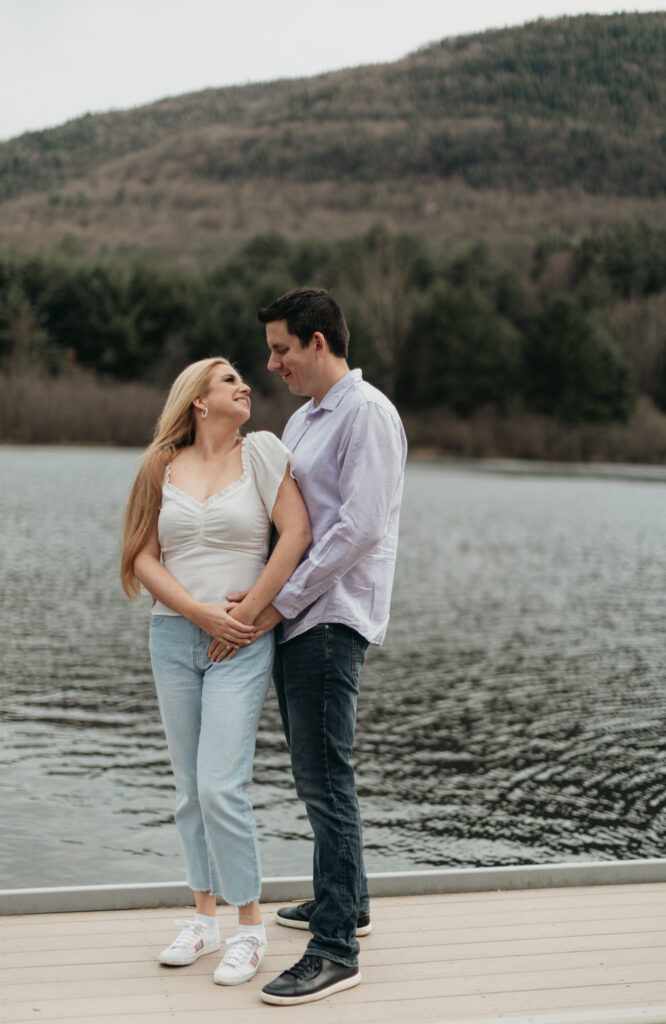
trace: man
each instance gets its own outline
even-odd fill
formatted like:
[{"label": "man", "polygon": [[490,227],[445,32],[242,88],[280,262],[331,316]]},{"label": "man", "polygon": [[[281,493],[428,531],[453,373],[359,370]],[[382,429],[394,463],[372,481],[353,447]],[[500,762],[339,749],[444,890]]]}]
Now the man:
[{"label": "man", "polygon": [[369,901],[362,852],[362,829],[351,759],[360,671],[368,644],[381,644],[387,628],[398,535],[398,524],[407,443],[397,410],[381,392],[362,380],[361,370],[350,371],[347,361],[349,333],[341,309],[326,291],[299,288],[259,311],[270,351],[268,369],[279,373],[292,394],[311,398],[289,419],[282,439],[293,454],[292,473],[299,484],[310,515],[313,539],[306,557],[256,625],[264,632],[284,619],[275,659],[274,678],[298,795],[304,801],[314,836],[313,901],[278,911],[278,924],[311,929],[312,936],[303,959],[262,989],[262,1000],[272,1004],[293,1004],[315,1000],[360,983],[357,934],[370,932]]}]

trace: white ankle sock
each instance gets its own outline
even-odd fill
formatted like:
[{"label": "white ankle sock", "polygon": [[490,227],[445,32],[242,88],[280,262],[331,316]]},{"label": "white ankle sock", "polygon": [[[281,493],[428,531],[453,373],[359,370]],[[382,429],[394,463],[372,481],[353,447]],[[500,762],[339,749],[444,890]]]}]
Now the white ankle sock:
[{"label": "white ankle sock", "polygon": [[251,925],[239,924],[237,930],[237,934],[242,934],[253,935],[261,941],[266,941],[265,928],[263,923],[259,925]]},{"label": "white ankle sock", "polygon": [[196,923],[203,925],[210,930],[214,930],[216,926],[217,922],[216,916],[212,916],[195,913],[195,919]]}]

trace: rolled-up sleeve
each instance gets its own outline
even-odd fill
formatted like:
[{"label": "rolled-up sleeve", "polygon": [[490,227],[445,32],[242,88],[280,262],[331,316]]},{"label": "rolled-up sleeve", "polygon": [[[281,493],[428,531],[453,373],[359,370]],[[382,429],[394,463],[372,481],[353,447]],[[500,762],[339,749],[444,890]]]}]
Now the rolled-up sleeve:
[{"label": "rolled-up sleeve", "polygon": [[341,505],[339,517],[313,546],[304,560],[274,599],[273,604],[285,618],[294,618],[336,583],[382,541],[386,533],[391,511],[395,504],[397,491],[401,488],[405,457],[405,441],[399,420],[378,403],[368,402],[357,410],[338,456]]}]

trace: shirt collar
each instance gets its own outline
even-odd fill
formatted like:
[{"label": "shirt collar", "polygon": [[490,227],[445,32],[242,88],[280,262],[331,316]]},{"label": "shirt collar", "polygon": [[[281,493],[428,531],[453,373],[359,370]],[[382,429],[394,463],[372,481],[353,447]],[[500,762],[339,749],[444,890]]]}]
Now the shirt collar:
[{"label": "shirt collar", "polygon": [[327,410],[332,410],[337,407],[349,389],[362,379],[362,373],[361,369],[355,369],[350,371],[330,388],[318,406],[314,406],[314,400],[312,400],[313,407],[312,411]]}]

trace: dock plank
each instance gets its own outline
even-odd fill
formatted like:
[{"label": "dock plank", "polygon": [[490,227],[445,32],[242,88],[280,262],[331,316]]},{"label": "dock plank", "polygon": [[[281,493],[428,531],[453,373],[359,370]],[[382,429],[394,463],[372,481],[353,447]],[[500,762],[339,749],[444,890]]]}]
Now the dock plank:
[{"label": "dock plank", "polygon": [[[443,927],[455,931],[491,922],[496,927],[516,925],[522,928],[537,920],[547,920],[551,924],[570,921],[573,908],[578,914],[584,907],[587,921],[608,924],[616,920],[631,931],[637,925],[666,927],[666,893],[657,904],[652,896],[646,900],[615,904],[609,900],[602,905],[595,903],[561,906],[542,901],[536,906],[517,904],[500,908],[488,905],[471,913],[455,904],[438,902],[447,897],[437,897],[436,902],[398,908],[372,903],[373,923],[399,927],[406,919],[414,918],[424,932],[441,931]],[[86,935],[90,946],[125,941],[124,936],[139,933],[152,936],[152,941],[162,942],[173,932],[176,920],[188,917],[188,911],[178,913],[171,911],[170,915],[153,919],[147,918],[123,919],[123,930],[108,927],[114,923],[102,917],[93,921],[61,919],[69,915],[50,914],[40,917],[39,921],[27,923],[25,917],[18,918],[23,923],[8,930],[14,952],[31,946],[38,935],[44,949],[57,947],[68,937]],[[227,914],[218,914],[221,928],[234,929],[235,915],[228,907]]]},{"label": "dock plank", "polygon": [[[373,933],[361,940],[362,985],[315,1004],[317,1024],[401,1024],[447,1022],[451,1024],[512,1024],[559,1024],[593,1023],[650,1024],[666,1022],[666,884],[561,889],[383,898],[373,900]],[[189,916],[182,908],[20,916],[2,918],[3,990],[0,1019],[16,1024],[35,1019],[48,1024],[190,1024],[195,1013],[198,1024],[219,1023],[221,1011],[232,1011],[234,1024],[263,1024],[281,1012],[260,1002],[259,988],[301,955],[309,933],[281,928],[274,923],[275,904],[264,906],[270,948],[257,976],[244,986],[216,987],[210,978],[221,953],[215,953],[179,970],[157,965],[155,955],[173,936],[175,919]],[[218,914],[223,935],[234,931],[235,911],[220,906]],[[289,1019],[312,1020],[315,1008],[308,1005],[290,1009]]]}]

